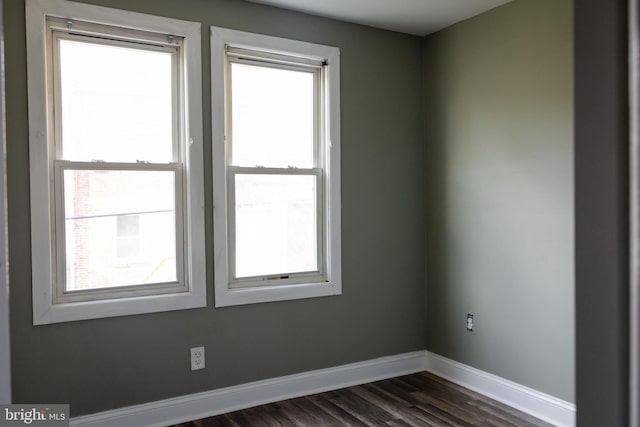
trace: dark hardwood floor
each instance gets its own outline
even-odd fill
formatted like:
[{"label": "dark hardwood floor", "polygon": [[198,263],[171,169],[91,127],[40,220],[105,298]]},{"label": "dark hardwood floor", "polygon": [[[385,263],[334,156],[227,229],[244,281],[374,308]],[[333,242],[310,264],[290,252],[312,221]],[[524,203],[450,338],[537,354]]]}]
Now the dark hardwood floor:
[{"label": "dark hardwood floor", "polygon": [[454,426],[458,427],[473,426],[483,427],[494,426],[549,426],[551,425],[512,408],[428,373],[424,372],[381,381],[260,406],[178,425],[173,427],[263,427],[316,426],[334,427],[351,426]]}]

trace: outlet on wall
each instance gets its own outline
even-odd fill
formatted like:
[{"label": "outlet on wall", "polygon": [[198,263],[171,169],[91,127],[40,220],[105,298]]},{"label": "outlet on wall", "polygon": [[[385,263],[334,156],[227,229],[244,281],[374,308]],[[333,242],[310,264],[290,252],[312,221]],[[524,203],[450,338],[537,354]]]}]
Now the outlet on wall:
[{"label": "outlet on wall", "polygon": [[466,330],[470,332],[473,332],[474,322],[474,315],[472,314],[467,314],[466,325]]},{"label": "outlet on wall", "polygon": [[204,346],[200,347],[190,348],[191,356],[191,370],[197,370],[205,368],[205,350]]}]

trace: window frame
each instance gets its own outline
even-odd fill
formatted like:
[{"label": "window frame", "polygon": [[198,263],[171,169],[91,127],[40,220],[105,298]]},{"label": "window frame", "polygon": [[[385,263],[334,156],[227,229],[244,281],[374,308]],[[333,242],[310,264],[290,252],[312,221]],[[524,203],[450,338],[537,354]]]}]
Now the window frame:
[{"label": "window frame", "polygon": [[[322,130],[326,121],[320,104],[325,97],[325,68],[322,61],[252,50],[244,48],[238,49],[226,44],[225,49],[226,60],[225,65],[225,104],[227,112],[225,116],[226,140],[226,152],[228,220],[228,247],[229,289],[253,288],[263,286],[267,283],[271,286],[295,284],[324,281],[326,272],[324,249],[327,240],[324,231],[324,218],[323,197],[324,191],[322,143]],[[236,272],[236,241],[232,237],[236,229],[236,216],[234,210],[236,177],[239,175],[313,176],[315,180],[316,198],[315,202],[316,220],[316,270],[297,272],[276,272],[262,275],[237,277]],[[312,165],[306,168],[294,167],[255,165],[238,165],[233,159],[233,96],[232,89],[233,85],[232,68],[235,64],[307,73],[313,75],[313,121],[312,144]]]},{"label": "window frame", "polygon": [[[204,185],[202,155],[202,126],[201,25],[197,23],[60,0],[26,0],[29,121],[33,319],[33,325],[202,307],[206,306],[204,219]],[[97,34],[117,41],[99,41],[98,44],[121,44],[146,42],[171,44],[167,36],[180,37],[179,57],[174,62],[174,102],[173,107],[174,127],[173,161],[169,163],[146,163],[143,159],[135,163],[62,161],[58,117],[53,113],[59,106],[59,89],[54,78],[53,31],[50,24],[62,20],[80,23],[71,32],[81,34]],[[63,174],[67,169],[152,171],[157,170],[173,171],[175,175],[175,194],[176,236],[177,282],[102,288],[86,291],[65,292],[60,270],[64,265],[64,237],[56,238],[65,229],[60,214],[64,211]],[[65,36],[63,31],[62,39],[74,39],[76,35]]]},{"label": "window frame", "polygon": [[[335,295],[342,294],[341,266],[340,179],[340,53],[339,48],[216,27],[211,28],[213,161],[214,199],[215,307]],[[231,161],[230,124],[230,69],[232,63],[244,63],[247,56],[250,64],[283,69],[305,70],[319,63],[314,89],[317,102],[314,135],[314,163],[312,168],[291,168],[233,165]],[[293,273],[283,272],[286,278],[278,278],[278,274],[236,278],[234,268],[235,261],[233,235],[235,202],[233,188],[236,175],[251,174],[307,175],[316,177],[316,199],[318,238],[318,271]]]}]

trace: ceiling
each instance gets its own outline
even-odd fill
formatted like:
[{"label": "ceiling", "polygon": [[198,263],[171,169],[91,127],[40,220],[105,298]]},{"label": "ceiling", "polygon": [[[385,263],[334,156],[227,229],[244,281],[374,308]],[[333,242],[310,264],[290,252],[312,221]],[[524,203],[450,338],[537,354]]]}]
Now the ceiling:
[{"label": "ceiling", "polygon": [[260,3],[336,19],[405,33],[423,36],[441,29],[506,3],[512,0],[248,0],[256,3]]}]

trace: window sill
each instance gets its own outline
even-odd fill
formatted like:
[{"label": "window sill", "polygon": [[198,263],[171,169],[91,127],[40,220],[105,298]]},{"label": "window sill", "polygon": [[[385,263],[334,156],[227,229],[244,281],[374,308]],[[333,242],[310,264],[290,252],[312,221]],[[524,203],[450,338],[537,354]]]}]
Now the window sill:
[{"label": "window sill", "polygon": [[54,304],[39,308],[34,306],[33,325],[41,325],[64,322],[121,316],[206,307],[206,294],[203,288],[203,292],[190,292],[111,299]]}]

